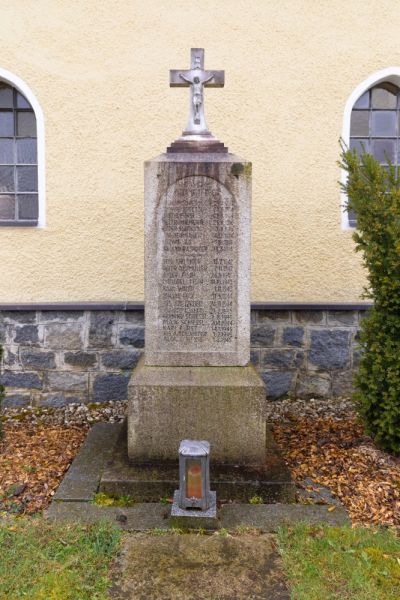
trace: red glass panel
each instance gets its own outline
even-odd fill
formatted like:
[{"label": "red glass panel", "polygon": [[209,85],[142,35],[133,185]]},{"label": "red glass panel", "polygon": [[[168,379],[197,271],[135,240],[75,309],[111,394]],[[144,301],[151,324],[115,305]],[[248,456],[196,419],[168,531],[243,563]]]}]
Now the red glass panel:
[{"label": "red glass panel", "polygon": [[201,460],[190,459],[186,461],[186,497],[191,498],[202,499],[202,477]]}]

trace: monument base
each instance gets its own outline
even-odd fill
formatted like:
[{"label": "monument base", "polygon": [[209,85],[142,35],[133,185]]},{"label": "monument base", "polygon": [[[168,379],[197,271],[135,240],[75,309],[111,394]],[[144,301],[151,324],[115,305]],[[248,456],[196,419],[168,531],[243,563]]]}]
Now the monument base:
[{"label": "monument base", "polygon": [[[210,476],[210,488],[216,492],[218,499],[222,503],[232,501],[247,503],[253,496],[260,496],[265,503],[283,503],[295,501],[295,487],[287,466],[273,438],[272,432],[267,424],[266,447],[261,465],[226,465],[214,463],[211,453]],[[177,451],[173,461],[156,461],[144,464],[134,464],[129,461],[127,453],[127,436],[126,423],[122,428],[118,424],[119,432],[118,439],[112,443],[108,460],[102,471],[98,491],[114,496],[129,496],[137,502],[159,502],[161,498],[171,498],[179,485],[179,468]]]},{"label": "monument base", "polygon": [[266,424],[262,413],[265,400],[265,390],[263,382],[252,365],[243,367],[199,367],[145,366],[143,359],[133,373],[128,390],[128,456],[131,463],[177,460],[179,445],[182,439],[205,439],[211,443],[211,463],[261,465],[265,462],[266,435]]}]

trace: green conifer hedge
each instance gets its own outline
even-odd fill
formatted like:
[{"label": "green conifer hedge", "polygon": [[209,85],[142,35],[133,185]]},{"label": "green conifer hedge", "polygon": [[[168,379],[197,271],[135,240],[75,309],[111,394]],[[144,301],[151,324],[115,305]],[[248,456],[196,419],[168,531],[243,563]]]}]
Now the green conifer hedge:
[{"label": "green conifer hedge", "polygon": [[392,164],[388,168],[382,167],[373,157],[365,152],[360,156],[342,145],[341,165],[347,172],[347,181],[342,187],[348,198],[348,210],[355,210],[357,217],[357,228],[353,236],[357,251],[362,253],[363,261],[368,273],[368,284],[364,296],[373,300],[373,308],[362,322],[360,338],[360,344],[362,352],[360,366],[355,378],[356,392],[355,396],[368,433],[373,436],[377,445],[386,450],[399,454],[400,450],[400,176]]},{"label": "green conifer hedge", "polygon": [[[1,410],[2,401],[4,397],[4,386],[0,384],[0,412]],[[0,439],[1,439],[3,435],[3,431],[2,422],[0,418]],[[3,349],[1,345],[0,346],[0,366],[1,364],[3,353]]]}]

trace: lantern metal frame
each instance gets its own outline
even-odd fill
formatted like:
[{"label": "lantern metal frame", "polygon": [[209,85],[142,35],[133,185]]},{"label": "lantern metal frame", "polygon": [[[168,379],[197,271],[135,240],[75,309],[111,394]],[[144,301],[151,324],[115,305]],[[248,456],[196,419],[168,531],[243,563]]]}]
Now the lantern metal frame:
[{"label": "lantern metal frame", "polygon": [[[211,500],[210,495],[210,476],[209,472],[210,466],[210,443],[204,440],[190,440],[186,439],[181,441],[179,448],[179,479],[180,483],[179,492],[179,508],[184,509],[192,508],[205,511],[209,508]],[[199,462],[201,469],[201,498],[187,496],[187,479],[188,465],[189,461]]]}]

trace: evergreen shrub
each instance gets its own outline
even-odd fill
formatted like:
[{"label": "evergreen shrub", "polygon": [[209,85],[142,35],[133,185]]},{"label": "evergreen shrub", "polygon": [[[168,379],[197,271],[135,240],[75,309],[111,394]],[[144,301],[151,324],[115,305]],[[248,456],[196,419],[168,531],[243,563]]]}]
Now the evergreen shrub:
[{"label": "evergreen shrub", "polygon": [[[4,397],[4,386],[0,384],[0,413],[1,415],[1,411],[2,401]],[[0,418],[0,439],[1,439],[3,435],[3,431],[2,422]],[[1,364],[3,353],[3,349],[1,345],[0,346],[0,364]]]},{"label": "evergreen shrub", "polygon": [[360,155],[342,145],[341,165],[349,177],[342,187],[348,198],[348,210],[354,210],[357,217],[357,228],[353,235],[357,251],[361,252],[366,269],[368,283],[363,296],[373,301],[373,308],[362,321],[360,336],[361,358],[358,372],[355,377],[356,400],[367,431],[381,448],[399,455],[400,451],[400,176],[393,165],[382,167],[371,155],[364,152]]}]

